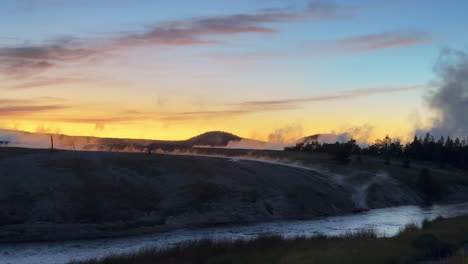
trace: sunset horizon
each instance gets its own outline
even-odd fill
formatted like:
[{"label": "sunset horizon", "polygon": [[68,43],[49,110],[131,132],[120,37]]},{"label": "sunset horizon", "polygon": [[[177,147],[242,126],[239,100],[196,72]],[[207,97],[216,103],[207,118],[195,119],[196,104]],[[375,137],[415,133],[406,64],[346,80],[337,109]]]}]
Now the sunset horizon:
[{"label": "sunset horizon", "polygon": [[0,0],[0,264],[370,264],[468,264],[468,0],[190,0]]},{"label": "sunset horizon", "polygon": [[[81,4],[54,0],[6,2],[0,14],[2,18],[0,41],[0,128],[81,136],[182,140],[209,131],[226,131],[247,138],[269,141],[269,135],[278,131],[288,131],[290,138],[326,133],[349,133],[364,129],[371,142],[386,135],[408,141],[418,131],[430,131],[445,108],[430,103],[428,98],[440,88],[440,74],[432,70],[447,51],[464,50],[465,31],[458,21],[463,18],[462,8],[435,2],[424,2],[314,1],[261,1],[227,4],[204,2],[182,4],[173,2],[164,4],[145,1],[137,5],[124,0],[111,3],[85,1]],[[103,18],[103,10],[111,10],[112,15]],[[433,12],[440,14],[430,19],[424,14]],[[443,132],[444,136],[462,136],[457,133]],[[392,19],[396,13],[399,21]]]}]

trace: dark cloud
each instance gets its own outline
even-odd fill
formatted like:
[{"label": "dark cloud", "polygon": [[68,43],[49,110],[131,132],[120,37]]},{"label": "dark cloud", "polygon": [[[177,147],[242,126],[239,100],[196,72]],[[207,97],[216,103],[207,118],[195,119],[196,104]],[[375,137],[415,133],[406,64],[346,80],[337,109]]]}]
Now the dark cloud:
[{"label": "dark cloud", "polygon": [[101,43],[101,46],[94,46],[89,43],[81,43],[72,38],[63,38],[49,43],[34,45],[25,45],[17,47],[6,47],[0,48],[0,73],[9,76],[17,76],[22,73],[29,75],[57,66],[64,62],[80,60],[103,54],[107,52],[140,45],[164,45],[179,46],[221,43],[216,37],[237,34],[270,34],[278,31],[272,25],[278,23],[287,23],[305,19],[336,19],[344,14],[352,12],[351,9],[324,1],[312,1],[306,8],[298,9],[284,8],[264,9],[251,14],[240,14],[220,16],[215,16],[161,23],[152,26],[148,29],[137,33],[130,33],[117,38],[96,40],[92,43]]},{"label": "dark cloud", "polygon": [[336,18],[340,10],[345,9],[339,6],[325,2],[311,2],[305,10],[279,9],[265,9],[253,14],[240,14],[210,17],[178,21],[169,22],[152,27],[149,31],[137,34],[132,34],[123,37],[117,41],[116,45],[126,44],[129,45],[143,44],[164,45],[191,45],[219,43],[219,40],[206,39],[207,36],[220,35],[229,35],[243,33],[274,33],[278,31],[270,26],[273,23],[282,23],[293,22],[302,19],[329,19]]},{"label": "dark cloud", "polygon": [[81,47],[82,44],[78,43],[71,38],[63,38],[49,43],[34,45],[24,45],[16,47],[0,47],[0,73],[14,78],[23,77],[27,77],[41,72],[56,66],[63,62],[80,60],[81,59],[88,58],[99,52],[99,50],[89,48],[89,49]]},{"label": "dark cloud", "polygon": [[0,48],[0,57],[3,58],[19,59],[55,61],[62,61],[79,59],[84,57],[88,57],[96,52],[94,50],[75,47],[71,47],[74,45],[78,45],[66,40],[60,40],[55,43],[51,44],[37,45],[33,46],[9,47]]},{"label": "dark cloud", "polygon": [[384,49],[401,46],[411,46],[418,45],[431,42],[432,40],[427,34],[422,32],[416,31],[397,31],[393,32],[386,32],[374,34],[365,35],[338,40],[338,49],[348,52],[360,52],[364,51]]},{"label": "dark cloud", "polygon": [[21,60],[23,59],[11,59],[9,60],[5,60],[0,63],[0,70],[5,74],[14,77],[18,78],[33,75],[41,72],[46,70],[56,65],[55,64],[47,61]]},{"label": "dark cloud", "polygon": [[437,84],[438,88],[432,91],[427,98],[429,106],[438,112],[440,116],[434,120],[432,125],[431,134],[438,136],[451,136],[464,138],[468,136],[468,55],[464,52],[448,49],[442,50],[439,58],[434,68],[435,72],[439,78]]}]

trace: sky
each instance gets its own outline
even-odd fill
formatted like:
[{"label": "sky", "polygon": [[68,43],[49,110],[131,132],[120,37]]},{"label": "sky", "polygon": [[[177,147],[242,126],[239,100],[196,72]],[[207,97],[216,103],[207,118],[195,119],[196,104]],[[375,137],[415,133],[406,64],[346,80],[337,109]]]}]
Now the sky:
[{"label": "sky", "polygon": [[184,139],[207,131],[220,130],[255,139],[266,140],[278,131],[288,134],[291,138],[320,133],[355,131],[366,131],[373,137],[382,137],[387,134],[396,137],[407,137],[434,115],[427,106],[425,98],[435,79],[433,68],[442,48],[466,50],[468,41],[468,2],[463,0],[366,1],[362,0],[312,1],[240,0],[236,1],[126,0],[0,0],[0,128],[74,135],[109,137],[161,139]]}]

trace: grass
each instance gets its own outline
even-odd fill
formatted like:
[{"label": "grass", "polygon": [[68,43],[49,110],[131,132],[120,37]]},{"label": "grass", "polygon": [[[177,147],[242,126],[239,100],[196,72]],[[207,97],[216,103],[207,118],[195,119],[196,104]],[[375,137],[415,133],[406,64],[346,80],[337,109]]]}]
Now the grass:
[{"label": "grass", "polygon": [[93,222],[101,222],[121,220],[131,220],[137,215],[152,211],[157,210],[160,200],[160,195],[157,189],[150,185],[145,185],[144,183],[130,180],[123,177],[116,176],[108,179],[97,178],[95,173],[100,173],[100,170],[94,173],[77,171],[77,177],[81,180],[82,186],[75,193],[76,199],[83,199],[82,204],[84,207],[82,211],[84,219],[87,219]]},{"label": "grass", "polygon": [[200,182],[195,183],[191,184],[184,187],[184,191],[189,194],[190,198],[190,207],[194,208],[199,211],[203,211],[210,202],[213,202],[218,200],[226,190],[219,186],[213,183],[207,182]]},{"label": "grass", "polygon": [[50,149],[33,149],[29,148],[13,147],[0,147],[0,160],[17,156],[19,156],[31,154],[46,153],[50,153]]},{"label": "grass", "polygon": [[[222,159],[202,159],[194,157],[176,158],[163,155],[149,155],[142,153],[106,153],[96,160],[85,155],[81,156],[79,151],[76,155],[70,155],[65,158],[60,156],[61,149],[51,154],[49,149],[33,149],[10,147],[0,147],[0,159],[30,154],[44,154],[45,159],[41,160],[40,166],[56,172],[73,174],[79,181],[79,185],[70,194],[74,199],[84,205],[86,213],[83,218],[97,218],[106,221],[116,219],[127,219],[124,213],[120,214],[115,212],[125,212],[125,208],[135,209],[139,213],[149,211],[158,210],[160,201],[159,186],[163,186],[168,179],[167,174],[172,173],[189,174],[195,183],[185,186],[181,190],[192,207],[199,211],[204,211],[214,202],[219,201],[223,194],[230,192],[228,188],[215,184],[215,177],[229,176],[229,170],[237,165],[233,163],[227,163]],[[348,165],[336,164],[327,154],[258,150],[218,149],[200,148],[191,150],[195,154],[262,159],[307,166],[337,173],[345,176],[357,171],[366,171],[375,173],[384,172],[404,183],[414,190],[418,191],[418,177],[422,167],[430,167],[434,185],[441,197],[448,193],[448,189],[455,184],[468,185],[468,172],[451,169],[439,169],[427,164],[412,162],[411,168],[403,168],[400,161],[393,161],[388,165],[384,165],[384,161],[377,158],[362,156],[360,163],[353,157]],[[299,189],[287,195],[294,201],[305,201],[312,197],[307,189]],[[242,200],[255,202],[260,198],[255,189],[242,195]],[[17,222],[16,216],[10,217],[8,213],[8,222]],[[267,204],[265,209],[272,213],[271,206]],[[139,181],[141,175],[145,176],[145,181]]]},{"label": "grass", "polygon": [[209,155],[219,155],[229,157],[243,157],[262,160],[262,159],[313,167],[339,174],[346,175],[355,171],[367,171],[373,173],[385,172],[390,176],[399,180],[415,190],[417,190],[417,180],[422,167],[429,169],[438,192],[442,195],[447,192],[449,186],[458,185],[468,185],[468,171],[447,168],[443,169],[430,163],[411,161],[411,168],[403,168],[401,160],[393,160],[386,166],[383,159],[367,156],[361,156],[361,162],[357,161],[356,157],[351,157],[351,162],[347,164],[338,164],[332,160],[328,154],[320,153],[287,152],[283,151],[261,150],[223,149],[198,148],[191,151],[196,154]]},{"label": "grass", "polygon": [[[77,218],[84,222],[105,222],[121,220],[133,220],[135,215],[157,210],[159,206],[160,198],[159,191],[153,186],[141,181],[135,180],[125,174],[113,173],[106,171],[108,168],[91,159],[78,157],[64,158],[54,154],[50,159],[43,160],[40,165],[43,167],[51,169],[71,172],[79,181],[80,185],[73,187],[70,194],[74,200],[79,201],[81,206],[80,214]],[[138,166],[137,159],[134,155],[127,159],[119,156],[113,161],[117,168],[127,168],[131,170],[136,170],[151,169],[147,160],[141,158],[141,166]],[[152,170],[150,175],[156,175]],[[124,152],[123,155],[129,155]]]},{"label": "grass", "polygon": [[339,263],[357,263],[362,264],[389,263],[417,263],[424,260],[432,260],[436,258],[425,255],[427,249],[416,246],[421,237],[433,236],[452,249],[454,253],[453,261],[464,257],[455,253],[456,249],[468,241],[468,216],[448,219],[437,219],[431,223],[426,222],[421,229],[413,225],[410,225],[393,238],[380,238],[371,230],[366,230],[337,237],[330,237],[321,235],[312,237],[300,237],[292,239],[285,239],[278,236],[269,236],[259,237],[253,240],[217,241],[203,240],[183,243],[171,248],[166,249],[148,248],[135,253],[111,256],[101,259],[97,259],[79,262],[73,262],[69,264],[152,264],[157,263],[180,264],[199,264],[203,263],[216,264],[233,264],[237,263],[254,264],[274,264]]},{"label": "grass", "polygon": [[49,159],[42,162],[41,166],[48,168],[59,169],[70,169],[75,171],[78,170],[95,170],[97,169],[97,165],[91,160],[82,158],[52,158],[54,159]]},{"label": "grass", "polygon": [[[257,159],[263,159],[314,167],[345,175],[354,170],[362,170],[374,173],[385,171],[389,175],[399,180],[416,190],[417,180],[418,176],[422,167],[429,168],[434,182],[439,187],[441,192],[444,192],[448,186],[455,184],[464,185],[468,185],[468,172],[454,169],[442,169],[429,163],[411,161],[411,168],[403,168],[402,161],[392,160],[389,165],[385,165],[383,160],[378,158],[366,156],[361,156],[361,162],[357,162],[354,156],[349,164],[336,164],[327,154],[317,153],[287,152],[283,151],[265,150],[224,149],[208,148],[195,148],[190,150],[190,153],[213,156],[238,157],[243,157]],[[119,156],[111,161],[115,166],[153,175],[157,178],[161,173],[160,168],[162,164],[158,164],[157,160],[154,156],[138,153],[119,153]],[[47,149],[33,149],[9,147],[0,147],[0,159],[15,156],[37,153],[44,153],[51,151]],[[203,166],[185,168],[195,174],[202,174],[206,176],[211,176],[212,171]],[[179,166],[184,167],[183,162]]]},{"label": "grass", "polygon": [[159,160],[156,159],[152,156],[144,154],[126,153],[118,153],[118,155],[112,158],[110,158],[109,163],[118,168],[122,168],[130,170],[140,174],[149,175],[157,179],[162,174],[159,167],[163,167]]}]

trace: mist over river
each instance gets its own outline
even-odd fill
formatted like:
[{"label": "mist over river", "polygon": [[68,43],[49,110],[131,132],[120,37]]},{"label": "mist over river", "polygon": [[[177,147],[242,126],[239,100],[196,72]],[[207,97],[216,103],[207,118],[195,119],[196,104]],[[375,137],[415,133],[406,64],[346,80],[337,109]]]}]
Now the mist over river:
[{"label": "mist over river", "polygon": [[26,243],[11,244],[7,243],[0,244],[0,264],[63,264],[73,260],[80,260],[105,256],[111,254],[130,252],[149,247],[168,247],[181,242],[208,238],[217,240],[230,239],[248,239],[267,234],[277,234],[285,237],[312,236],[317,234],[338,235],[370,228],[376,230],[380,236],[393,236],[406,225],[412,223],[421,224],[424,219],[432,220],[440,216],[445,217],[451,217],[468,214],[468,203],[460,204],[434,205],[429,207],[405,206],[377,209],[357,214],[316,218],[311,220],[303,221],[280,221],[238,226],[226,226],[198,229],[184,229],[171,232],[122,238],[74,241]]}]

